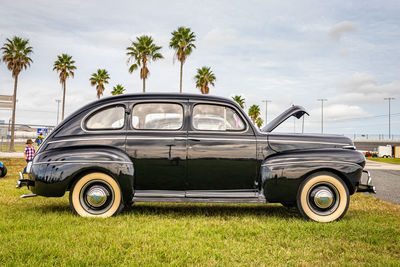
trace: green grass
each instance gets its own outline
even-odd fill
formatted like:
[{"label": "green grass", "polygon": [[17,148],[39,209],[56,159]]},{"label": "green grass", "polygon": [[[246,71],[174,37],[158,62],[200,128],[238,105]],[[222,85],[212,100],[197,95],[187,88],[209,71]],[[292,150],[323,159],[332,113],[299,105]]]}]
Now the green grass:
[{"label": "green grass", "polygon": [[295,210],[285,208],[277,204],[262,205],[240,204],[161,204],[157,203],[135,204],[119,216],[106,219],[82,218],[75,216],[70,209],[67,195],[61,198],[47,198],[39,197],[20,200],[19,195],[30,192],[26,189],[15,190],[16,172],[25,166],[23,159],[2,159],[9,169],[9,174],[0,181],[0,265],[28,265],[32,266],[55,265],[69,266],[100,265],[162,265],[231,266],[242,265],[251,266],[306,265],[365,265],[400,266],[400,206],[388,203],[375,198],[359,194],[352,196],[349,211],[341,221],[326,224],[304,221]]},{"label": "green grass", "polygon": [[[14,147],[15,151],[18,152],[23,152],[24,150],[26,145],[24,144],[15,144]],[[7,143],[3,144],[2,151],[4,152],[8,152],[9,150],[9,145],[10,144]],[[36,145],[35,148],[37,149]]]},{"label": "green grass", "polygon": [[369,157],[366,159],[370,160],[382,162],[394,164],[400,164],[400,158],[375,158]]}]

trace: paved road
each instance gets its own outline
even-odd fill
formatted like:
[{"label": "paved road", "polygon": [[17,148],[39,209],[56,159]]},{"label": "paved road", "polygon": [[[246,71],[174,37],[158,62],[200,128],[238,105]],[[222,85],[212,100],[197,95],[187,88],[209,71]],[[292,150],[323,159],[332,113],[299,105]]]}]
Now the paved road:
[{"label": "paved road", "polygon": [[365,169],[370,171],[373,183],[376,187],[377,193],[376,195],[371,194],[383,200],[397,204],[400,204],[400,164],[391,164],[379,162],[371,161],[367,160],[366,168]]},{"label": "paved road", "polygon": [[19,158],[24,158],[24,156],[23,152],[0,152],[0,158],[8,158],[12,157]]}]

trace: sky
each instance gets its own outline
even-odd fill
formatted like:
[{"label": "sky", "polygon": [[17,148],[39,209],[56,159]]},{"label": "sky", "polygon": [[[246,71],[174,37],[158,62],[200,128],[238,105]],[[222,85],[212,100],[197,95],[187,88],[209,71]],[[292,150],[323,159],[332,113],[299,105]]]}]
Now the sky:
[{"label": "sky", "polygon": [[[96,89],[90,85],[89,78],[99,68],[106,68],[111,78],[103,96],[110,96],[113,85],[122,84],[126,89],[126,93],[140,93],[143,87],[138,72],[128,73],[126,49],[136,37],[145,34],[152,36],[156,44],[162,46],[163,59],[149,64],[150,75],[146,82],[147,92],[179,92],[179,62],[174,59],[174,51],[169,48],[170,34],[180,26],[190,27],[196,34],[196,48],[184,64],[183,91],[187,93],[201,93],[195,86],[194,77],[197,68],[208,65],[217,77],[215,87],[211,87],[210,94],[227,97],[242,95],[246,100],[246,109],[255,104],[260,106],[262,119],[265,115],[265,100],[271,100],[268,104],[268,122],[293,104],[304,106],[311,115],[305,119],[305,132],[321,132],[321,103],[316,99],[328,99],[324,104],[324,133],[352,134],[388,134],[388,104],[384,97],[394,97],[391,106],[392,133],[400,138],[400,1],[252,1],[189,1],[72,1],[0,1],[0,44],[16,35],[28,39],[34,51],[32,66],[20,74],[18,88],[16,122],[27,124],[55,125],[57,120],[57,99],[62,99],[62,92],[57,73],[51,69],[57,56],[63,53],[71,55],[76,62],[75,78],[67,80],[66,116],[86,104],[96,100]],[[0,61],[0,94],[12,95],[14,81],[4,63]],[[290,121],[290,125],[285,126],[287,131],[301,132],[301,122]],[[10,110],[0,110],[0,120],[8,121],[11,116]]]}]

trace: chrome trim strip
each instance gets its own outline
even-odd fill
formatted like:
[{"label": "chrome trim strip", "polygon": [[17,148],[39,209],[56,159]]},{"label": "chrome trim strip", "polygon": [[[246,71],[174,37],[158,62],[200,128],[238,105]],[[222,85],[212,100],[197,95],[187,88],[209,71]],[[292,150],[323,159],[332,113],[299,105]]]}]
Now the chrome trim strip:
[{"label": "chrome trim strip", "polygon": [[[90,141],[111,140],[126,140],[124,139],[126,138],[112,137],[106,137],[102,138],[89,138],[75,139],[71,139],[57,140],[48,142],[48,144],[55,143],[67,142],[84,141]],[[202,140],[217,141],[246,141],[255,142],[258,140],[251,138],[253,139],[247,138],[214,138],[196,137],[192,137],[194,138]],[[126,139],[131,140],[174,140],[178,137],[129,137],[129,135]],[[183,139],[187,139],[189,138],[183,137],[181,138]]]},{"label": "chrome trim strip", "polygon": [[341,161],[337,161],[319,160],[307,160],[305,161],[300,159],[298,159],[302,161],[292,161],[273,163],[265,163],[261,165],[261,167],[265,167],[269,165],[270,166],[278,165],[293,164],[311,163],[330,163],[351,164],[356,165],[360,167],[362,167],[361,166],[357,164],[352,162]]},{"label": "chrome trim strip", "polygon": [[185,197],[185,191],[164,190],[135,190],[134,197],[151,197],[170,198],[174,198]]},{"label": "chrome trim strip", "polygon": [[133,164],[132,162],[118,161],[86,161],[70,160],[67,160],[63,161],[54,161],[40,162],[36,162],[32,164],[35,165],[43,164],[66,163],[76,163],[80,164],[97,163],[111,163],[128,164]]},{"label": "chrome trim strip", "polygon": [[224,191],[202,191],[188,190],[190,191],[186,191],[186,197],[193,198],[245,198],[253,198],[258,197],[259,193],[253,190],[251,191],[247,190],[233,191],[235,190],[229,191],[230,190]]},{"label": "chrome trim strip", "polygon": [[[178,137],[173,136],[171,137],[127,137],[128,140],[173,140]],[[185,138],[186,140],[186,137],[182,137]]]},{"label": "chrome trim strip", "polygon": [[272,142],[290,143],[304,143],[321,144],[339,145],[346,146],[350,145],[346,143],[342,143],[326,142],[310,141],[296,140],[287,140],[283,139],[273,140],[270,139],[267,141]]},{"label": "chrome trim strip", "polygon": [[174,203],[172,202],[179,203],[267,203],[265,197],[260,195],[259,197],[243,198],[222,198],[224,197],[218,198],[200,198],[178,197],[138,197],[134,196],[132,199],[133,202],[165,202]]},{"label": "chrome trim strip", "polygon": [[55,143],[66,142],[81,141],[85,141],[102,140],[125,140],[125,137],[121,138],[122,137],[104,137],[100,138],[83,138],[71,139],[67,139],[51,141],[47,142],[47,144]]},{"label": "chrome trim strip", "polygon": [[255,142],[258,141],[254,138],[255,139],[245,138],[211,138],[201,137],[193,136],[189,136],[189,140],[190,138],[202,140],[217,141],[248,141]]}]

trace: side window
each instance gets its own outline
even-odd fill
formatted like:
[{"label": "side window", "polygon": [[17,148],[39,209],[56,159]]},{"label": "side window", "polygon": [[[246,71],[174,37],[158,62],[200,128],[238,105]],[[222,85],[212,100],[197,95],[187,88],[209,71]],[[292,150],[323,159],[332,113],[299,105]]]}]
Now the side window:
[{"label": "side window", "polygon": [[245,129],[245,124],[238,114],[232,109],[228,107],[216,105],[202,104],[198,104],[193,107],[192,123],[193,127],[198,130],[228,131],[236,131]]},{"label": "side window", "polygon": [[181,128],[183,124],[183,108],[180,104],[166,103],[140,103],[142,104],[137,104],[133,107],[132,118],[132,124],[133,128],[137,129],[152,130],[177,130]]},{"label": "side window", "polygon": [[88,130],[110,129],[120,129],[124,126],[125,110],[124,106],[114,106],[108,108],[102,109],[89,116],[86,121],[85,126]]}]

